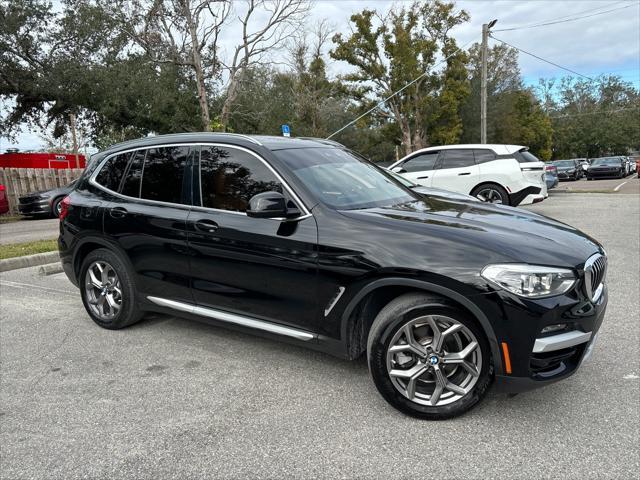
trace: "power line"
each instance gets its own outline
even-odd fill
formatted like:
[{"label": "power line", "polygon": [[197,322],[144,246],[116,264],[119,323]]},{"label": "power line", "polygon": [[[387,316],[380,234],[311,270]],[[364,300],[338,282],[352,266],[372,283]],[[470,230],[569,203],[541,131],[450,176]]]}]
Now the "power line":
[{"label": "power line", "polygon": [[[327,137],[325,139],[329,139],[336,135],[366,116],[375,110],[384,106],[386,102],[428,74],[431,70],[431,69],[424,72],[413,80],[405,85],[401,88],[376,104],[376,105],[362,114]],[[464,48],[471,44],[473,41],[472,39],[461,47],[457,47],[456,51],[443,59],[432,67],[435,68],[441,65],[455,55],[460,51],[464,52]]]},{"label": "power line", "polygon": [[497,38],[490,34],[490,37],[515,49],[521,52],[531,56],[537,59],[569,72],[579,76],[587,79],[590,81],[594,81],[594,79],[585,75],[568,68],[562,66],[556,63],[552,62],[532,53],[528,52],[505,41]]},{"label": "power line", "polygon": [[[510,31],[526,29],[535,28],[543,26],[553,25],[563,23],[589,18],[600,15],[629,8],[638,5],[636,4],[630,4],[623,7],[619,7],[617,8],[582,16],[570,18],[562,19],[558,19],[551,21],[535,24],[502,29],[497,29],[492,31],[498,32],[505,31]],[[589,11],[594,11],[592,10],[586,10]]]},{"label": "power line", "polygon": [[553,116],[548,117],[551,119],[567,118],[579,116],[598,114],[614,113],[631,110],[636,110],[640,108],[640,105],[635,107],[630,107],[608,110],[602,110],[598,111],[598,110],[590,112],[584,112],[573,114]]}]

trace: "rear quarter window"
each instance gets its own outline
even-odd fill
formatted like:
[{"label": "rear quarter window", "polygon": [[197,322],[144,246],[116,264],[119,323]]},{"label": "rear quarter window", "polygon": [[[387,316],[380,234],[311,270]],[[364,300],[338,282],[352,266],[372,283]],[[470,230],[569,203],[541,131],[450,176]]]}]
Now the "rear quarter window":
[{"label": "rear quarter window", "polygon": [[131,153],[127,153],[125,154],[121,154],[110,157],[104,164],[95,178],[95,181],[100,185],[114,192],[118,192],[120,184],[126,170]]},{"label": "rear quarter window", "polygon": [[515,152],[514,156],[520,164],[521,163],[527,163],[540,162],[540,161],[536,156],[525,150],[521,150],[523,151]]}]

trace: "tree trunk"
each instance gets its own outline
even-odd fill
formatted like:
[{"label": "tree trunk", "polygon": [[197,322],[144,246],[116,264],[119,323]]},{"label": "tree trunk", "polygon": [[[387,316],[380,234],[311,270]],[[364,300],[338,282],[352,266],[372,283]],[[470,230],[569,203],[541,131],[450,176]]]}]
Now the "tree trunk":
[{"label": "tree trunk", "polygon": [[412,147],[414,151],[425,147],[426,143],[424,140],[424,131],[422,127],[417,124],[414,128],[413,134]]},{"label": "tree trunk", "polygon": [[189,3],[183,0],[182,4],[185,18],[188,26],[192,44],[192,59],[195,72],[199,104],[201,112],[201,118],[203,130],[207,132],[211,130],[211,126],[208,103],[202,60],[200,53],[198,36],[196,27],[194,23],[189,4]]},{"label": "tree trunk", "polygon": [[405,151],[405,156],[413,152],[412,146],[412,142],[410,126],[407,117],[402,116],[400,120],[400,126],[402,133],[402,144]]},{"label": "tree trunk", "polygon": [[239,93],[239,85],[241,81],[243,73],[243,70],[236,70],[231,72],[230,77],[230,81],[225,100],[221,111],[220,122],[224,131],[227,131],[227,128],[231,111],[231,107],[237,98]]}]

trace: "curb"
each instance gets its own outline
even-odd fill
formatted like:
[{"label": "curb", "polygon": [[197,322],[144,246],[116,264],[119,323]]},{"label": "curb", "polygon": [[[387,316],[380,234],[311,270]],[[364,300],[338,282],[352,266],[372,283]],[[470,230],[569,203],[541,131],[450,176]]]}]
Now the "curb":
[{"label": "curb", "polygon": [[39,267],[38,272],[39,276],[46,276],[61,273],[64,271],[61,262],[57,261],[56,263],[52,263],[43,265]]},{"label": "curb", "polygon": [[0,272],[2,272],[24,268],[37,266],[60,262],[59,254],[56,250],[52,252],[49,252],[11,258],[0,260]]}]

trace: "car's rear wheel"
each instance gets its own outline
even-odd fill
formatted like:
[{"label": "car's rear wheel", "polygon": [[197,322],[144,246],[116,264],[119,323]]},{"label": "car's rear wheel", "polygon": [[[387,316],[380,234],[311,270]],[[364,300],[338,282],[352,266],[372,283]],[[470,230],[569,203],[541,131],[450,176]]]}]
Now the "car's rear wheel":
[{"label": "car's rear wheel", "polygon": [[142,312],[137,308],[136,291],[133,276],[126,264],[120,257],[110,250],[101,248],[90,252],[83,261],[80,271],[80,285],[83,303],[87,311],[96,324],[106,329],[120,329],[137,322],[142,318]]},{"label": "car's rear wheel", "polygon": [[497,184],[489,183],[491,184],[484,184],[477,187],[471,192],[471,195],[486,203],[504,204],[509,206],[509,198],[508,194],[504,188]]},{"label": "car's rear wheel", "polygon": [[402,412],[419,418],[435,420],[455,417],[467,411],[480,401],[488,389],[493,375],[492,361],[488,343],[482,330],[465,312],[447,303],[445,299],[436,296],[421,294],[406,294],[392,301],[378,314],[371,328],[368,341],[368,356],[369,368],[377,389],[390,404]]}]

